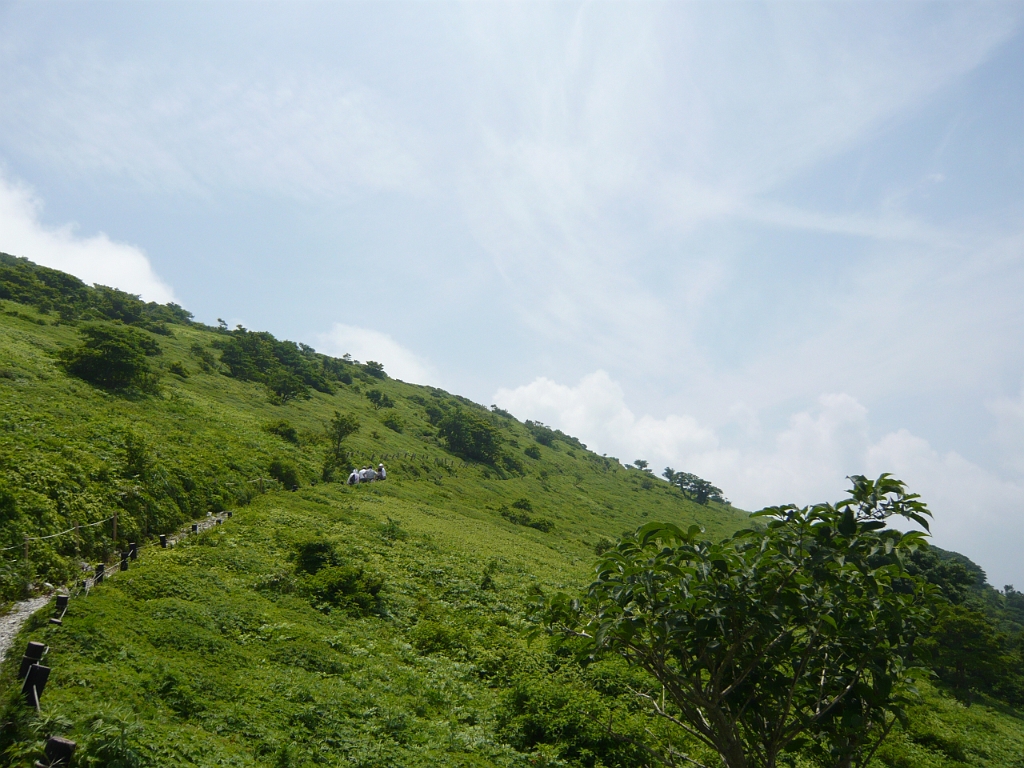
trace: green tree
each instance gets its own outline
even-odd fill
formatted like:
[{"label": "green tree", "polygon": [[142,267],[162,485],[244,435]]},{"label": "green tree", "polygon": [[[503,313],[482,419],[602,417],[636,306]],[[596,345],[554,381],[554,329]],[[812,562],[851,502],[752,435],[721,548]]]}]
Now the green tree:
[{"label": "green tree", "polygon": [[996,628],[984,614],[958,605],[949,604],[942,609],[932,627],[929,638],[924,644],[925,649],[931,651],[933,664],[940,677],[951,685],[958,698],[970,702],[972,692],[990,690],[1000,675],[1014,673],[1010,659],[1003,649],[1004,638],[1000,637]]},{"label": "green tree", "polygon": [[378,389],[374,388],[367,391],[365,395],[374,406],[376,410],[388,408],[394,408],[395,405],[392,399],[385,393]]},{"label": "green tree", "polygon": [[82,326],[81,333],[85,340],[80,347],[64,349],[60,354],[60,359],[69,373],[105,389],[122,390],[132,387],[151,390],[154,384],[147,358],[160,353],[160,346],[146,333],[119,323],[95,323]]},{"label": "green tree", "polygon": [[353,434],[360,430],[360,422],[351,414],[341,414],[336,410],[326,429],[328,447],[323,469],[322,478],[325,482],[330,482],[337,468],[347,466],[350,462],[349,453],[344,442]]},{"label": "green tree", "polygon": [[[701,540],[697,525],[684,532],[673,525],[652,523],[625,538],[599,563],[597,579],[581,600],[558,594],[546,605],[547,628],[581,648],[583,657],[614,653],[645,670],[657,684],[642,693],[654,711],[718,754],[728,768],[774,768],[785,752],[802,751],[820,765],[842,768],[865,765],[902,713],[902,685],[912,667],[914,644],[929,620],[932,588],[906,574],[903,563],[909,553],[923,544],[923,533],[885,529],[887,517],[899,515],[927,526],[928,510],[916,495],[907,493],[904,484],[884,474],[876,482],[855,475],[851,497],[835,505],[773,507],[757,514],[768,524],[764,530],[747,530],[719,543]],[[651,745],[651,750],[672,751],[663,745]]]},{"label": "green tree", "polygon": [[438,424],[438,433],[445,441],[450,451],[477,461],[493,464],[499,459],[503,439],[499,431],[486,419],[470,411],[460,408],[454,408],[445,415]]}]

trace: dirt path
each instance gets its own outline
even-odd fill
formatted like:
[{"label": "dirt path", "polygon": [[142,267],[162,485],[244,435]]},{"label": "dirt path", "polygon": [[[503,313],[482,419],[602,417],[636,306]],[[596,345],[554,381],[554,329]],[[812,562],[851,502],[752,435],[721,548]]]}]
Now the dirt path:
[{"label": "dirt path", "polygon": [[2,661],[24,622],[35,612],[47,604],[51,600],[51,596],[43,596],[16,603],[10,613],[0,617],[0,661]]}]

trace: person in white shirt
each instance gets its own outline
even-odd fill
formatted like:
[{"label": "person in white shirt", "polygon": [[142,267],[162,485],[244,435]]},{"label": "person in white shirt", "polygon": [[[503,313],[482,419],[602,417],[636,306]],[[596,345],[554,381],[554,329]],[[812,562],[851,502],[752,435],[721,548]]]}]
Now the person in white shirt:
[{"label": "person in white shirt", "polygon": [[380,463],[377,470],[376,475],[377,480],[385,480],[387,476],[385,468],[383,464],[384,463]]},{"label": "person in white shirt", "polygon": [[348,477],[347,483],[350,485],[359,484],[360,480],[359,472],[355,469],[353,469]]},{"label": "person in white shirt", "polygon": [[365,466],[360,473],[360,477],[362,482],[369,482],[375,480],[375,473],[370,467]]}]

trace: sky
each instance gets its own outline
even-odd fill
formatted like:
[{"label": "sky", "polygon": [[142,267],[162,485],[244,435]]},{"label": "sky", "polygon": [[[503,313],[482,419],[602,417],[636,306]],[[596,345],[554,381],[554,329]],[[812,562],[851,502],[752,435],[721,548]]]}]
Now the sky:
[{"label": "sky", "polygon": [[933,541],[978,561],[997,588],[1024,580],[1024,3],[812,2],[18,3],[0,3],[0,250],[157,300],[179,302],[204,322],[226,321],[309,344],[326,353],[379,360],[395,378],[435,385],[574,434],[599,453],[700,474],[743,509],[841,500],[853,474],[893,473],[923,497],[934,513]]}]

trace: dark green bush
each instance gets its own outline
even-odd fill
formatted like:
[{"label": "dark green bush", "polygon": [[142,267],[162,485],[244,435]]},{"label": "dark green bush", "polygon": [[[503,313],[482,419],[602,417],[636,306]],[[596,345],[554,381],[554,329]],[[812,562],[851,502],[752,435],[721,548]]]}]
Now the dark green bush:
[{"label": "dark green bush", "polygon": [[295,547],[295,561],[297,569],[307,574],[314,574],[326,567],[341,564],[341,559],[333,543],[320,539],[300,541]]},{"label": "dark green bush", "polygon": [[532,446],[528,446],[524,451],[525,455],[533,459],[538,460],[542,457],[539,449],[536,445]]},{"label": "dark green bush", "polygon": [[429,620],[422,620],[410,630],[410,639],[413,646],[423,653],[449,653],[466,649],[469,644],[468,639],[463,631],[447,624]]},{"label": "dark green bush", "polygon": [[364,372],[373,377],[381,379],[387,378],[387,374],[385,372],[382,364],[374,361],[367,361],[363,368]]},{"label": "dark green bush", "polygon": [[169,372],[183,378],[189,378],[189,372],[181,361],[175,361],[170,364],[168,368]]},{"label": "dark green bush", "polygon": [[638,768],[658,764],[639,744],[641,740],[623,738],[621,734],[624,724],[621,715],[615,718],[617,734],[608,727],[613,720],[610,702],[578,678],[573,670],[564,669],[552,675],[523,675],[513,682],[511,690],[504,694],[497,709],[497,726],[499,736],[519,751],[529,753],[546,744],[559,760],[559,764],[597,768],[601,767]]},{"label": "dark green bush", "polygon": [[[502,517],[514,524],[533,528],[545,533],[552,531],[555,526],[553,522],[545,518],[534,518],[520,507],[516,510],[503,506],[498,510]],[[512,505],[515,507],[516,503]]]},{"label": "dark green bush", "polygon": [[267,377],[266,384],[271,393],[270,402],[277,404],[284,404],[292,400],[300,398],[305,399],[309,397],[309,387],[298,377],[286,370],[277,370]]},{"label": "dark green bush", "polygon": [[325,566],[305,580],[305,588],[314,604],[321,609],[339,608],[357,615],[367,615],[381,612],[381,602],[379,596],[384,584],[382,577],[357,566],[345,565]]},{"label": "dark green bush", "polygon": [[274,459],[268,467],[268,472],[271,477],[281,483],[284,488],[290,491],[296,491],[300,486],[300,481],[297,468],[292,464],[280,459]]},{"label": "dark green bush", "polygon": [[217,360],[211,351],[198,342],[194,342],[190,348],[190,355],[197,360],[201,370],[205,373],[214,372],[217,368]]},{"label": "dark green bush", "polygon": [[161,353],[156,341],[145,333],[131,327],[112,323],[93,323],[82,327],[83,344],[79,347],[64,349],[58,357],[69,373],[105,389],[120,390],[135,387],[145,390],[153,390],[155,383],[147,357]]},{"label": "dark green bush", "polygon": [[287,421],[283,420],[279,420],[268,424],[265,428],[269,433],[274,434],[288,442],[297,445],[299,441],[297,429]]},{"label": "dark green bush", "polygon": [[374,388],[367,391],[365,395],[373,404],[376,409],[394,408],[395,405],[393,400],[385,393],[378,389]]},{"label": "dark green bush", "polygon": [[389,412],[383,416],[381,420],[384,425],[395,432],[401,433],[404,428],[404,424],[400,416],[394,412]]},{"label": "dark green bush", "polygon": [[516,509],[522,510],[528,512],[532,512],[533,510],[532,504],[529,499],[525,498],[520,498],[512,502],[511,506]]},{"label": "dark green bush", "polygon": [[487,420],[471,411],[460,408],[456,408],[449,412],[438,424],[438,432],[451,451],[471,459],[494,465],[500,455],[503,439],[499,431]]}]

